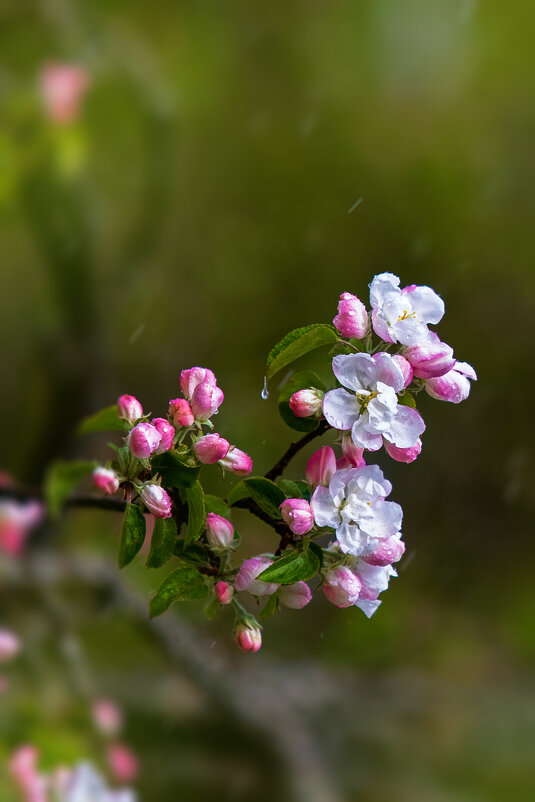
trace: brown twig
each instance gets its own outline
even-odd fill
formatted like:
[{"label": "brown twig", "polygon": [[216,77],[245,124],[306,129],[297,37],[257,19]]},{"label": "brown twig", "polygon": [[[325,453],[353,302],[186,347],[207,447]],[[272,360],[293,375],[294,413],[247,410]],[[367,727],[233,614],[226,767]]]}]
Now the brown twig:
[{"label": "brown twig", "polygon": [[315,430],[306,434],[300,439],[290,444],[287,450],[278,461],[265,475],[266,478],[273,480],[282,474],[290,462],[296,455],[299,451],[311,442],[316,438],[321,436],[328,431],[330,427],[326,420],[323,419]]}]

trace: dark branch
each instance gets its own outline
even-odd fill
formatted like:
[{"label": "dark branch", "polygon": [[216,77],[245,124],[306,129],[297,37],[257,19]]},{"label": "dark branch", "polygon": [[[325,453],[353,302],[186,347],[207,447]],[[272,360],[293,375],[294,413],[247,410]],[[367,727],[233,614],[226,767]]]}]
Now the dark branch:
[{"label": "dark branch", "polygon": [[301,439],[290,444],[287,450],[279,460],[265,475],[266,478],[273,480],[282,474],[290,462],[296,455],[299,451],[311,442],[316,438],[321,436],[331,428],[324,418],[315,430],[304,435]]},{"label": "dark branch", "polygon": [[235,502],[232,506],[236,508],[247,509],[254,515],[270,526],[282,537],[287,536],[288,528],[284,522],[276,519],[266,513],[250,498],[246,498]]}]

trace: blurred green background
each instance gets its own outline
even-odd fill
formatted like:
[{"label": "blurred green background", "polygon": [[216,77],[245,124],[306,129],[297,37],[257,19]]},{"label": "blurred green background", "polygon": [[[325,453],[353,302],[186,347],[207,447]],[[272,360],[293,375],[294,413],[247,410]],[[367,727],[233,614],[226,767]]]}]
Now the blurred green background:
[{"label": "blurred green background", "polygon": [[[1,701],[2,755],[24,740],[37,742],[48,765],[96,754],[83,701],[93,694],[114,696],[126,708],[128,741],[140,754],[142,769],[137,787],[144,802],[184,798],[348,800],[363,802],[486,802],[534,800],[533,747],[535,736],[533,545],[533,375],[535,160],[535,42],[533,4],[522,0],[273,0],[269,3],[141,0],[4,0],[0,10],[0,212],[2,223],[2,445],[1,466],[25,482],[38,482],[49,460],[60,455],[107,458],[106,438],[74,439],[75,422],[125,392],[137,395],[146,409],[162,415],[178,392],[178,371],[196,364],[212,367],[227,397],[217,420],[218,431],[252,455],[258,474],[272,465],[293,435],[278,418],[276,399],[260,400],[265,354],[289,328],[333,319],[339,294],[346,290],[365,298],[372,275],[390,269],[406,283],[430,284],[447,302],[439,333],[480,375],[469,399],[458,407],[422,398],[421,410],[428,424],[421,459],[408,467],[379,458],[403,507],[407,553],[377,615],[369,622],[358,609],[339,611],[319,598],[300,613],[288,610],[265,626],[263,651],[255,657],[233,653],[229,615],[209,624],[195,606],[175,612],[178,653],[170,660],[136,617],[101,591],[91,593],[73,582],[55,588],[51,614],[34,587],[0,589],[5,621],[24,636],[28,646],[12,673],[12,692]],[[46,117],[38,94],[38,77],[44,64],[53,60],[82,64],[92,80],[77,121],[59,126]],[[61,555],[82,548],[114,558],[119,521],[101,512],[75,512],[36,541],[37,551],[53,542]],[[244,515],[235,518],[251,554],[270,543],[270,532]],[[125,571],[127,581],[147,598],[159,581],[138,563]],[[83,679],[68,647],[73,637],[83,657]],[[304,468],[308,450],[289,475]],[[65,632],[57,635],[57,606]]]}]

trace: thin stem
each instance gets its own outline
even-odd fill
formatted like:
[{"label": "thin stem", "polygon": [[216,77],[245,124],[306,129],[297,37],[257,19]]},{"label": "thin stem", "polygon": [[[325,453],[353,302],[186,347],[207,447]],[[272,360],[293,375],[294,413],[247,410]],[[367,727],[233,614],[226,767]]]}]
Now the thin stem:
[{"label": "thin stem", "polygon": [[337,342],[352,349],[354,351],[358,353],[361,353],[361,349],[360,349],[348,341],[340,338],[338,338]]},{"label": "thin stem", "polygon": [[316,429],[304,435],[301,439],[290,444],[286,451],[278,461],[265,475],[266,478],[273,480],[282,474],[290,462],[296,455],[302,449],[316,438],[321,436],[328,431],[330,427],[326,420],[322,420]]}]

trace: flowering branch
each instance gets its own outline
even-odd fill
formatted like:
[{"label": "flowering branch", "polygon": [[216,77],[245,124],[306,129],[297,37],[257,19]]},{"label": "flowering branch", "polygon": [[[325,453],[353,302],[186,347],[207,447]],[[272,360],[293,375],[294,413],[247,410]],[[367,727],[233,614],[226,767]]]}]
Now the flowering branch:
[{"label": "flowering branch", "polygon": [[316,438],[321,436],[331,429],[329,425],[325,420],[321,420],[317,428],[305,435],[297,441],[291,443],[287,450],[274,466],[265,474],[267,479],[274,480],[282,474],[296,454]]}]

